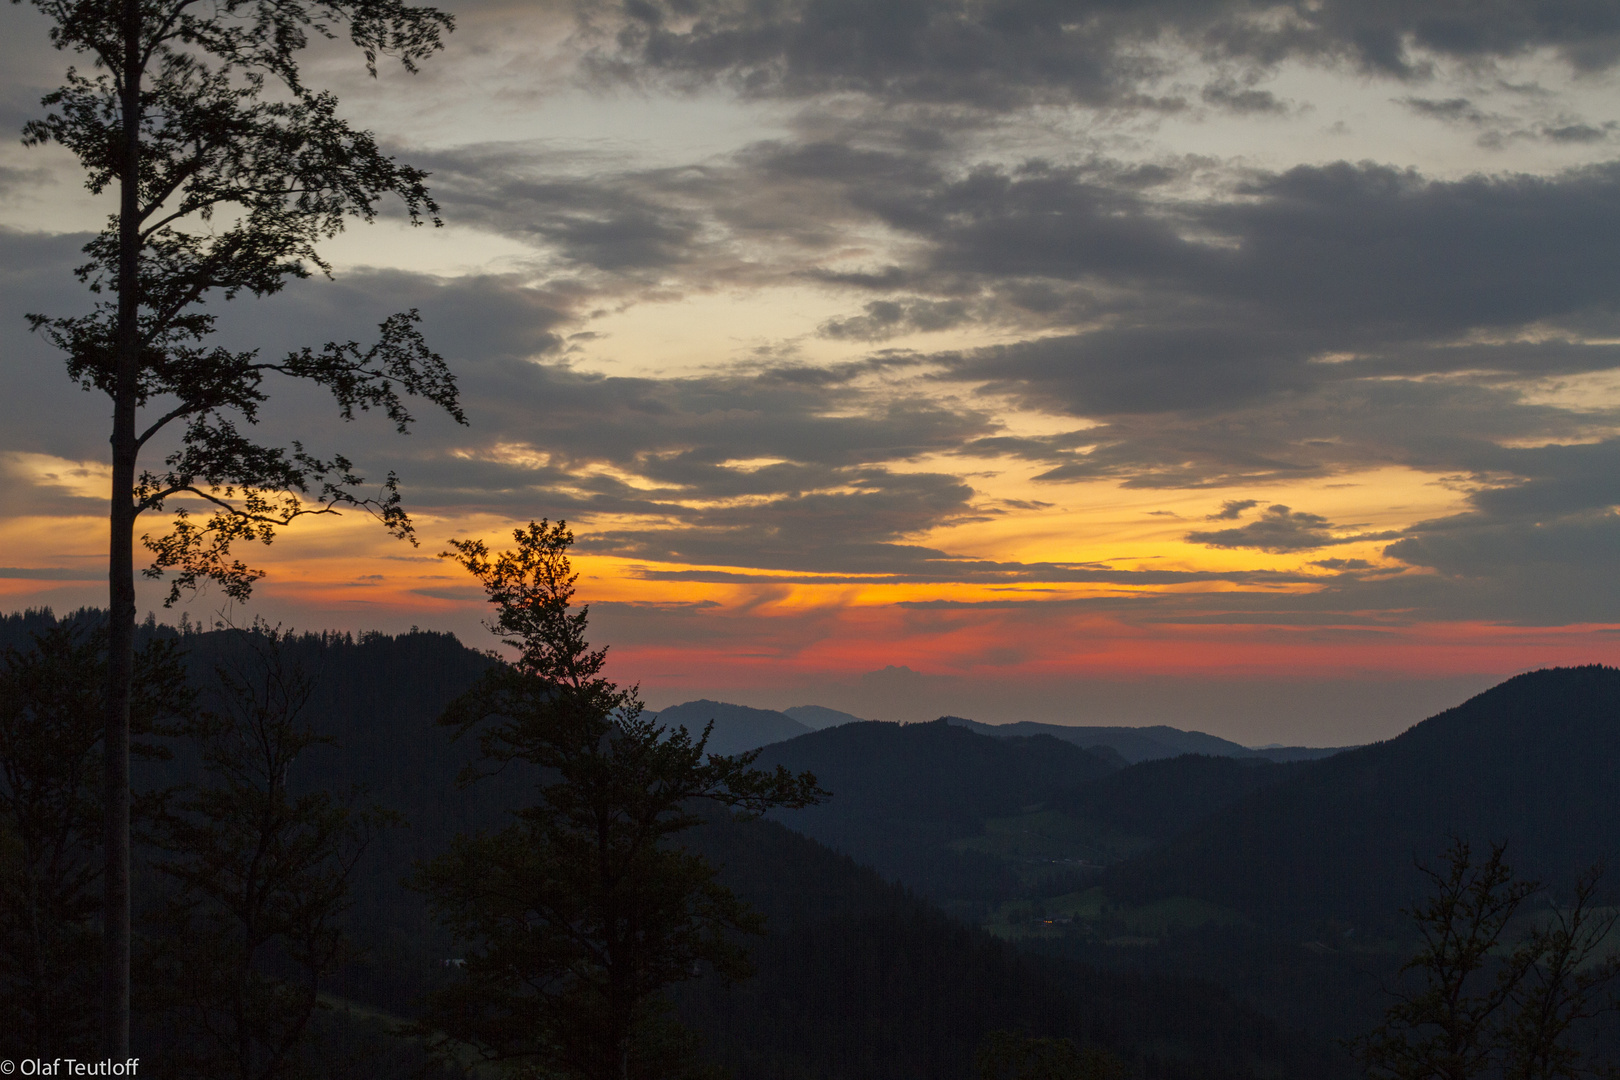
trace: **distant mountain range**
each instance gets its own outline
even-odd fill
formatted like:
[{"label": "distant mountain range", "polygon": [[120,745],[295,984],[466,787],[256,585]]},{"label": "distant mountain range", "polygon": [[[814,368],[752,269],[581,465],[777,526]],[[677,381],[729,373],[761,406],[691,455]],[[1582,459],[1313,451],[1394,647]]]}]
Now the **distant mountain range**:
[{"label": "distant mountain range", "polygon": [[[724,868],[725,881],[768,918],[768,936],[750,940],[759,975],[734,986],[708,976],[678,988],[673,1004],[738,1080],[869,1080],[970,1080],[975,1048],[990,1029],[1021,1028],[1107,1047],[1144,1080],[1247,1080],[1293,1075],[1338,1079],[1339,1058],[1331,1046],[1294,1036],[1208,982],[1154,973],[1097,970],[1080,962],[1034,956],[948,916],[934,905],[845,856],[773,822],[738,822],[721,813],[686,839]],[[497,826],[533,798],[534,771],[518,764],[470,786],[456,782],[478,745],[434,723],[444,706],[491,662],[447,633],[297,637],[289,657],[316,680],[308,715],[334,742],[309,749],[295,765],[297,786],[347,792],[357,785],[410,826],[380,830],[353,871],[352,927],[365,956],[328,985],[336,1006],[322,1021],[340,1032],[347,1075],[363,1080],[412,1074],[389,1018],[411,1018],[422,992],[443,984],[454,943],[429,916],[421,896],[400,887],[415,861],[443,850],[456,833]],[[1048,739],[995,740],[941,724],[905,726],[857,722],[778,743],[821,763],[840,791],[831,807],[881,809],[876,790],[890,781],[903,788],[888,804],[926,829],[941,818],[945,836],[976,828],[981,815],[1017,809],[1032,778],[1038,796],[1061,790],[1075,776],[1106,776],[1111,768],[1079,748]],[[240,632],[194,634],[183,641],[199,676],[242,654]],[[696,724],[723,718],[762,726],[786,715],[758,709],[735,713],[702,701],[685,718]],[[140,762],[139,782],[157,787],[182,779],[196,764],[184,752],[171,762]],[[21,639],[47,621],[0,618],[0,641],[8,629]]]},{"label": "distant mountain range", "polygon": [[853,722],[859,722],[865,719],[842,711],[815,705],[801,705],[782,710],[784,714],[814,730],[818,730]]},{"label": "distant mountain range", "polygon": [[[703,980],[677,1003],[744,1080],[802,1076],[967,1077],[972,1046],[989,1024],[1084,1036],[1121,1051],[1139,1076],[1249,1077],[1248,1048],[1268,1044],[1266,1076],[1328,1078],[1338,1065],[1280,1065],[1309,1048],[1271,1038],[1243,1001],[1296,1028],[1332,1038],[1367,1030],[1383,1007],[1382,988],[1414,945],[1403,911],[1425,893],[1413,859],[1434,859],[1452,835],[1509,843],[1509,861],[1524,875],[1560,887],[1592,862],[1620,858],[1620,670],[1594,666],[1533,672],[1508,681],[1387,741],[1306,761],[1180,729],[991,725],[951,717],[924,724],[877,723],[813,705],[778,712],[703,700],[662,710],[660,720],[699,731],[712,720],[711,748],[724,753],[763,747],[758,763],[814,771],[831,801],[752,825],[718,821],[693,836],[742,893],[770,915],[771,936],[760,944],[760,978],[733,991]],[[318,684],[309,711],[333,742],[299,759],[298,786],[343,791],[358,783],[412,825],[379,833],[355,872],[353,923],[370,960],[334,985],[337,995],[403,1016],[442,975],[450,943],[417,896],[398,887],[414,861],[443,849],[456,832],[496,825],[532,797],[533,776],[515,768],[467,788],[455,780],[477,747],[433,723],[445,704],[492,662],[447,634],[300,637],[291,651]],[[193,670],[202,675],[240,649],[238,633],[187,636]],[[196,764],[183,753],[171,762],[139,762],[136,783],[156,787],[183,778]],[[54,622],[45,612],[0,618],[0,645]],[[1201,975],[1233,993],[1232,1002],[1185,976]],[[1151,1057],[1182,1035],[1170,1062]],[[1027,956],[1030,949],[1055,957],[1049,967]]]},{"label": "distant mountain range", "polygon": [[[1117,754],[1119,766],[1187,754],[1264,759],[1279,762],[1314,760],[1330,756],[1344,748],[1278,747],[1251,748],[1216,736],[1164,726],[1142,727],[1076,726],[1025,721],[1006,724],[990,724],[955,716],[941,717],[946,723],[984,735],[1007,738],[1047,735],[1089,750],[1104,746]],[[655,714],[665,725],[683,727],[697,735],[709,721],[715,722],[708,747],[715,753],[736,754],[816,731],[862,721],[861,717],[821,706],[803,705],[779,711],[702,699],[671,706]]]},{"label": "distant mountain range", "polygon": [[1288,747],[1273,746],[1252,748],[1198,731],[1187,731],[1163,725],[1146,727],[1073,726],[1025,721],[1006,724],[990,724],[951,716],[945,718],[948,722],[982,734],[1001,737],[1045,734],[1087,748],[1101,745],[1111,747],[1129,764],[1190,754],[1227,757],[1256,757],[1278,762],[1313,760],[1334,755],[1344,748]]},{"label": "distant mountain range", "polygon": [[655,714],[659,722],[670,728],[681,727],[696,737],[712,722],[707,749],[711,754],[732,755],[810,733],[814,728],[782,712],[700,699],[664,709]]},{"label": "distant mountain range", "polygon": [[714,725],[706,748],[712,753],[734,755],[816,731],[849,723],[862,722],[862,718],[833,709],[812,705],[797,706],[781,711],[762,709],[704,699],[699,699],[672,706],[652,715],[667,727],[681,727],[696,736],[712,721]]}]

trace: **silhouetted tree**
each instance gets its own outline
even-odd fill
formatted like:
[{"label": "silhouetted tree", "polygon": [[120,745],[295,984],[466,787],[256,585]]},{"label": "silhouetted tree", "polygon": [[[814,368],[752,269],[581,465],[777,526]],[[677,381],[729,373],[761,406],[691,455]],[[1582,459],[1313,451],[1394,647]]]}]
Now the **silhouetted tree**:
[{"label": "silhouetted tree", "polygon": [[216,707],[201,712],[186,731],[196,742],[206,779],[173,790],[155,821],[156,869],[174,886],[155,912],[149,1005],[160,1031],[163,1075],[221,1080],[268,1080],[298,1074],[308,1064],[298,1055],[317,1005],[322,981],[349,953],[340,919],[349,907],[350,876],[373,831],[394,819],[321,790],[297,792],[292,783],[295,762],[314,747],[333,741],[317,735],[302,714],[312,692],[312,681],[287,654],[288,634],[258,623],[244,638],[249,650],[236,664],[220,667]]},{"label": "silhouetted tree", "polygon": [[[0,1017],[0,1054],[46,1058],[93,1048],[101,848],[103,815],[100,764],[106,686],[106,629],[68,622],[35,633],[32,649],[7,648],[0,662]],[[173,641],[153,640],[135,655],[131,727],[137,736],[152,732],[159,722],[186,715],[192,700]],[[157,748],[136,742],[136,752],[157,756]]]},{"label": "silhouetted tree", "polygon": [[[448,15],[390,0],[30,0],[51,21],[51,44],[89,59],[92,74],[70,68],[64,84],[43,99],[49,113],[25,126],[25,143],[57,142],[77,156],[93,194],[116,189],[117,207],[76,273],[99,299],[90,314],[68,317],[28,316],[34,327],[65,352],[70,378],[111,398],[108,685],[105,722],[104,1053],[122,1059],[128,1048],[129,908],[129,809],[128,744],[136,610],[133,558],[137,519],[182,499],[210,508],[201,524],[179,507],[167,535],[141,538],[155,554],[152,577],[175,571],[170,595],[213,579],[232,597],[245,597],[258,574],[231,553],[234,541],[270,541],[276,529],[305,514],[329,514],[344,506],[371,509],[396,536],[412,536],[391,473],[377,495],[367,495],[349,460],[258,444],[236,425],[256,423],[271,374],[311,381],[332,391],[342,416],[379,408],[403,431],[411,420],[401,395],[421,395],[461,417],[450,372],[419,336],[415,311],[387,318],[375,346],[333,342],[272,361],[207,343],[216,319],[201,306],[207,298],[274,294],[292,279],[326,267],[315,248],[352,218],[371,220],[383,195],[398,195],[414,223],[437,212],[418,170],[398,165],[338,115],[336,98],[303,85],[297,61],[310,36],[331,37],[344,25],[374,73],[378,53],[396,55],[408,69],[438,48]],[[159,468],[142,470],[140,455],[173,427],[179,439]]]},{"label": "silhouetted tree", "polygon": [[1470,1080],[1498,1076],[1520,1080],[1616,1075],[1611,1068],[1590,1060],[1572,1042],[1577,1025],[1607,1008],[1598,995],[1620,970],[1620,957],[1598,955],[1617,915],[1593,904],[1600,871],[1595,869],[1579,880],[1571,908],[1552,908],[1512,942],[1507,933],[1529,900],[1544,891],[1538,882],[1519,880],[1505,861],[1505,844],[1494,844],[1485,860],[1476,862],[1469,842],[1454,838],[1443,867],[1418,866],[1433,886],[1429,897],[1409,911],[1424,945],[1401,969],[1420,980],[1416,989],[1398,991],[1383,1025],[1354,1044],[1370,1075],[1378,1080]]},{"label": "silhouetted tree", "polygon": [[490,1060],[523,1063],[539,1075],[597,1080],[678,1077],[699,1071],[692,1039],[669,1016],[659,991],[709,969],[733,979],[749,973],[737,932],[760,932],[763,921],[716,881],[714,867],[673,841],[703,820],[693,809],[703,801],[755,816],[774,806],[805,806],[822,796],[812,775],[752,769],[753,755],[705,755],[706,732],[695,740],[683,729],[666,729],[644,717],[636,687],[622,688],[601,675],[607,650],[591,649],[586,639],[587,608],[570,611],[575,582],[567,552],[574,539],[564,523],[541,522],[514,532],[517,548],[492,557],[481,541],[454,541],[455,558],[481,581],[498,613],[490,629],[517,650],[517,659],[492,667],[440,720],[462,733],[477,731],[487,772],[519,762],[537,767],[538,800],[504,829],[458,838],[450,851],[421,867],[416,881],[437,914],[467,946],[464,970],[450,987],[432,996],[422,1029],[437,1039],[471,1045]]},{"label": "silhouetted tree", "polygon": [[1620,973],[1620,950],[1611,945],[1611,935],[1620,919],[1620,909],[1600,906],[1596,892],[1603,872],[1596,866],[1578,879],[1569,907],[1553,905],[1528,933],[1523,947],[1537,959],[1512,990],[1511,1015],[1502,1032],[1505,1080],[1562,1080],[1590,1076],[1620,1077],[1620,1064],[1599,1065],[1574,1042],[1585,1022],[1616,1009],[1617,1001],[1605,992]]}]

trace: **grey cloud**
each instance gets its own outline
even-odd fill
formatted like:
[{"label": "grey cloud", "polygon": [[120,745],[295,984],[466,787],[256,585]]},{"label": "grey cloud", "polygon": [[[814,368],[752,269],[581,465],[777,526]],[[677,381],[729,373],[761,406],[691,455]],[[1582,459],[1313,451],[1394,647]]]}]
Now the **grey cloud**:
[{"label": "grey cloud", "polygon": [[1496,119],[1479,108],[1467,98],[1432,99],[1414,96],[1409,96],[1397,100],[1421,115],[1448,122],[1459,122],[1477,125]]},{"label": "grey cloud", "polygon": [[1606,140],[1617,128],[1616,122],[1610,121],[1599,125],[1580,122],[1542,128],[1542,134],[1550,141],[1558,143],[1592,143]]},{"label": "grey cloud", "polygon": [[0,579],[44,580],[67,581],[95,581],[104,579],[106,575],[104,567],[97,566],[89,568],[61,568],[55,567],[33,568],[0,567]]},{"label": "grey cloud", "polygon": [[1242,500],[1226,500],[1222,505],[1222,509],[1214,514],[1207,515],[1205,520],[1211,521],[1236,520],[1246,511],[1258,505],[1258,500],[1250,499]]},{"label": "grey cloud", "polygon": [[429,169],[446,215],[461,224],[478,225],[550,250],[574,264],[618,274],[669,268],[690,260],[701,235],[702,215],[697,209],[679,205],[676,196],[704,188],[702,170],[616,171],[599,163],[582,176],[568,176],[563,169],[581,164],[568,159],[548,162],[550,176],[537,167],[545,156],[525,147],[474,146],[451,151],[412,154],[413,163]]},{"label": "grey cloud", "polygon": [[627,8],[612,51],[596,56],[597,70],[607,77],[633,76],[639,71],[657,71],[693,80],[722,79],[745,94],[800,96],[850,90],[906,100],[967,103],[983,107],[1005,107],[1051,96],[1097,104],[1112,102],[1162,72],[1145,54],[1118,48],[1127,31],[1139,41],[1157,36],[1151,10],[1126,18],[1130,30],[1102,25],[1099,10],[1062,11],[1034,3],[1004,3],[983,9],[952,1],[904,0],[881,4],[842,4],[832,0],[815,0],[771,6],[729,2],[681,3],[639,2]]},{"label": "grey cloud", "polygon": [[1530,448],[1482,448],[1476,458],[1482,470],[1503,470],[1489,477],[1482,476],[1463,513],[1415,524],[1383,551],[1386,556],[1426,572],[1352,580],[1323,594],[1320,603],[1408,610],[1414,618],[1480,619],[1536,625],[1611,621],[1620,593],[1613,570],[1615,552],[1620,550],[1620,485],[1614,470],[1620,459],[1620,440],[1579,445]]},{"label": "grey cloud", "polygon": [[[757,560],[802,569],[845,568],[880,556],[901,537],[982,514],[972,487],[954,476],[894,470],[893,465],[930,453],[949,452],[997,430],[986,411],[952,408],[902,394],[887,400],[851,386],[847,379],[874,366],[858,363],[845,373],[771,366],[689,378],[608,378],[532,358],[560,352],[564,330],[579,317],[576,296],[504,278],[441,280],[399,272],[359,272],[332,282],[301,282],[268,302],[222,306],[221,340],[273,352],[320,340],[360,338],[389,311],[421,307],[428,340],[452,361],[473,426],[466,430],[428,414],[406,439],[366,420],[336,425],[331,404],[309,388],[273,386],[261,429],[272,443],[301,439],[313,448],[342,450],[366,473],[398,467],[409,505],[418,509],[580,517],[601,513],[643,518],[648,527],[603,534],[594,542],[619,550],[753,566]],[[65,415],[94,414],[94,402],[74,398],[55,359],[14,326],[5,340],[41,353],[37,366],[5,365],[14,408],[37,407],[47,389],[69,400],[48,422],[8,425],[2,449],[94,457],[106,436],[92,423],[68,441],[52,435]],[[25,266],[48,258],[65,283],[37,296],[48,311],[81,307],[64,266],[75,243],[5,235],[17,252],[11,271],[19,286],[11,302],[30,296]],[[52,492],[21,483],[7,486],[9,503],[26,495],[35,511]]]},{"label": "grey cloud", "polygon": [[[1545,340],[1545,325],[1586,321],[1620,293],[1620,262],[1601,238],[1620,225],[1620,171],[1605,165],[1546,178],[1504,176],[1443,183],[1372,165],[1303,168],[1246,181],[1235,200],[1167,201],[1150,192],[1174,168],[1146,176],[1104,161],[1060,168],[1040,163],[949,176],[924,156],[828,143],[766,143],[684,180],[680,170],[590,180],[609,191],[630,183],[647,206],[681,199],[681,215],[707,198],[716,208],[701,229],[678,228],[665,239],[662,288],[718,279],[768,281],[796,273],[830,284],[892,294],[821,327],[826,336],[863,340],[988,320],[1051,329],[1084,323],[1093,329],[943,359],[957,376],[1038,405],[1089,416],[1231,408],[1348,379],[1492,367],[1504,378],[1611,367],[1613,346]],[[909,264],[856,273],[817,268],[813,261],[846,230],[875,220],[920,246]],[[1541,342],[1458,345],[1458,335],[1540,323]],[[740,258],[730,249],[754,235],[789,235],[769,267]],[[1316,364],[1322,353],[1341,353],[1346,363]],[[702,197],[680,195],[683,185],[702,187]],[[574,288],[576,307],[595,294]],[[501,228],[523,230],[522,214]]]},{"label": "grey cloud", "polygon": [[[734,571],[640,569],[635,575],[650,580],[737,584],[889,584],[963,582],[987,585],[1030,585],[1095,584],[1129,586],[1172,586],[1213,582],[1269,587],[1315,581],[1315,577],[1287,572],[1265,571],[1169,571],[1116,569],[1095,564],[996,562],[958,557],[939,550],[905,545],[890,545],[865,551],[864,569],[847,571],[860,576],[771,574]],[[981,602],[941,601],[937,606],[970,606]],[[994,604],[1019,604],[1021,600],[983,602]],[[1142,601],[1150,598],[1135,596],[1116,599]],[[1021,589],[1018,594],[1027,600],[1029,591]]]},{"label": "grey cloud", "polygon": [[1222,530],[1189,532],[1186,536],[1187,541],[1217,548],[1251,548],[1273,553],[1287,553],[1371,540],[1391,539],[1395,534],[1385,533],[1336,535],[1335,530],[1344,528],[1334,525],[1322,516],[1292,509],[1286,505],[1276,504],[1265,509],[1260,518],[1243,526]]},{"label": "grey cloud", "polygon": [[864,572],[876,567],[890,567],[910,549],[893,541],[944,523],[974,517],[973,490],[954,476],[869,469],[850,472],[841,477],[847,490],[810,492],[741,505],[685,507],[671,514],[676,527],[609,530],[593,534],[590,549],[661,561],[753,566],[762,568]]},{"label": "grey cloud", "polygon": [[1428,524],[1410,538],[1388,546],[1386,555],[1432,571],[1427,575],[1397,578],[1381,585],[1360,585],[1355,598],[1366,604],[1402,605],[1416,617],[1461,618],[1534,625],[1612,622],[1620,597],[1620,586],[1614,573],[1614,553],[1620,549],[1620,517],[1611,512],[1590,512],[1534,523],[1497,521],[1481,514]]},{"label": "grey cloud", "polygon": [[1542,578],[1549,587],[1574,584],[1586,578],[1590,587],[1600,587],[1590,576],[1601,567],[1612,567],[1615,552],[1620,549],[1620,515],[1607,511],[1570,515],[1521,527],[1483,517],[1467,517],[1429,524],[1417,535],[1388,546],[1385,554],[1411,564],[1435,569],[1451,576],[1476,580],[1501,580],[1509,577]]},{"label": "grey cloud", "polygon": [[1207,85],[1201,92],[1201,99],[1208,104],[1237,114],[1283,114],[1289,111],[1289,105],[1270,91],[1257,89],[1242,84],[1233,79],[1222,79]]},{"label": "grey cloud", "polygon": [[1500,148],[1518,140],[1535,140],[1568,144],[1586,144],[1600,142],[1608,138],[1618,125],[1612,121],[1596,125],[1577,118],[1565,116],[1551,123],[1531,123],[1506,115],[1487,111],[1467,98],[1433,99],[1413,96],[1396,99],[1417,113],[1443,122],[1480,129],[1479,143],[1485,147]]},{"label": "grey cloud", "polygon": [[1590,241],[1590,230],[1620,228],[1620,167],[1605,165],[1579,169],[1554,177],[1475,177],[1453,182],[1427,181],[1415,174],[1377,166],[1299,167],[1247,186],[1260,199],[1242,206],[1214,206],[1201,218],[1240,242],[1228,281],[1231,291],[1295,310],[1300,321],[1328,319],[1338,331],[1358,325],[1405,336],[1448,334],[1472,327],[1504,327],[1612,303],[1620,283],[1620,260]]},{"label": "grey cloud", "polygon": [[1147,326],[1100,330],[1081,335],[1057,336],[979,350],[967,355],[942,357],[955,377],[980,382],[991,389],[1047,404],[1077,415],[1092,416],[1214,410],[1234,406],[1291,386],[1302,387],[1309,382],[1295,343],[1282,334],[1269,335],[1238,327],[1190,325],[1184,328]]},{"label": "grey cloud", "polygon": [[1349,572],[1369,570],[1374,568],[1375,564],[1363,559],[1351,559],[1330,558],[1326,559],[1313,560],[1312,565],[1319,566],[1329,570],[1340,572]]},{"label": "grey cloud", "polygon": [[[982,5],[959,0],[894,0],[881,4],[853,4],[830,0],[791,0],[771,5],[738,0],[638,0],[596,14],[601,37],[612,41],[592,57],[599,78],[636,80],[655,74],[695,83],[719,80],[748,95],[802,97],[853,91],[891,102],[949,102],[982,109],[1007,109],[1042,100],[1128,108],[1175,109],[1186,103],[1158,89],[1167,73],[1164,54],[1176,50],[1262,75],[1287,59],[1352,64],[1368,72],[1403,80],[1420,80],[1430,71],[1429,55],[1483,62],[1551,48],[1579,71],[1611,68],[1620,54],[1620,18],[1611,7],[1554,0],[1503,5],[1436,5],[1358,0],[1272,4],[1227,0],[1208,3],[1168,0],[1123,5],[1094,0],[1058,5],[1041,0],[1003,0]],[[1240,90],[1238,102],[1270,108],[1263,91]]]},{"label": "grey cloud", "polygon": [[[1303,167],[1250,181],[1237,189],[1241,199],[1168,204],[1115,184],[1097,170],[1031,164],[1016,170],[982,169],[958,180],[924,186],[876,173],[863,183],[862,203],[891,227],[929,245],[919,264],[874,286],[904,279],[913,291],[926,279],[959,294],[967,282],[1030,294],[1030,283],[1046,279],[1048,318],[1079,323],[1106,320],[1098,335],[1210,338],[1209,352],[1246,353],[1281,375],[1320,352],[1430,348],[1466,331],[1575,317],[1594,308],[1609,308],[1620,289],[1620,262],[1602,239],[1620,227],[1620,168],[1598,165],[1547,178],[1511,176],[1444,182],[1374,165]],[[1166,347],[1146,342],[1141,349],[1163,356]]]},{"label": "grey cloud", "polygon": [[900,301],[871,301],[866,304],[862,315],[826,321],[818,329],[818,333],[826,338],[879,341],[910,332],[929,332],[949,329],[970,321],[973,316],[972,307],[964,300],[933,300],[911,298]]}]

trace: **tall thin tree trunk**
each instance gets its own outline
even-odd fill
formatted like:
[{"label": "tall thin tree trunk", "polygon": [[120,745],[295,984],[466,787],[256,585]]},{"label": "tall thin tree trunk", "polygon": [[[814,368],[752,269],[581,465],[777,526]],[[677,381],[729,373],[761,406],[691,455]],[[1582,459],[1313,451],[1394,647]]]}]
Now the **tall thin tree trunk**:
[{"label": "tall thin tree trunk", "polygon": [[134,494],[137,453],[136,412],[140,350],[138,277],[140,250],[141,9],[138,0],[121,0],[121,28],[123,44],[118,300],[113,361],[116,367],[114,380],[109,552],[108,673],[104,743],[105,860],[103,918],[103,1052],[119,1061],[129,1056],[131,927],[129,726],[136,612],[133,562]]}]

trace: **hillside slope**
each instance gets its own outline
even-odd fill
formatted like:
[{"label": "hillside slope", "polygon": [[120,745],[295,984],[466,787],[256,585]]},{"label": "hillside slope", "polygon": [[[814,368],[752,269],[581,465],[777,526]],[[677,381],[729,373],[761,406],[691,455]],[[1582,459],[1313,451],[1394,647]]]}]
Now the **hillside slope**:
[{"label": "hillside slope", "polygon": [[974,1049],[990,1029],[1021,1029],[1106,1047],[1130,1063],[1133,1077],[1178,1080],[1254,1077],[1325,1080],[1348,1075],[1343,1059],[1325,1041],[1314,1043],[1290,1035],[1210,984],[1163,973],[1103,971],[1076,961],[1036,958],[944,916],[938,909],[824,846],[770,822],[740,823],[717,817],[691,837],[691,845],[725,867],[722,879],[768,918],[768,937],[753,944],[758,974],[747,983],[729,987],[708,978],[685,986],[675,995],[680,1014],[705,1036],[710,1052],[740,1080],[969,1080]]},{"label": "hillside slope", "polygon": [[1620,852],[1620,670],[1590,666],[1523,674],[1415,726],[1395,739],[1298,766],[1289,780],[1253,794],[1190,829],[1151,854],[1111,867],[1104,881],[1110,894],[1133,903],[1176,895],[1197,897],[1261,918],[1296,924],[1331,916],[1355,922],[1385,922],[1422,891],[1413,858],[1432,858],[1454,833],[1481,844],[1505,839],[1512,863],[1524,874],[1559,884],[1590,863]]},{"label": "hillside slope", "polygon": [[1008,739],[983,736],[942,721],[906,725],[873,721],[845,724],[767,747],[759,759],[760,766],[784,765],[793,771],[810,770],[834,797],[821,806],[779,813],[780,821],[936,898],[998,899],[1019,890],[1017,869],[990,855],[953,849],[950,842],[978,834],[987,820],[1019,812],[1112,771],[1113,765],[1102,757],[1047,736]]},{"label": "hillside slope", "polygon": [[1162,843],[1257,791],[1285,781],[1295,773],[1295,767],[1259,758],[1236,758],[1190,754],[1145,761],[1054,797],[1047,806],[1069,817],[1123,834]]},{"label": "hillside slope", "polygon": [[1163,725],[1137,727],[1063,725],[1025,721],[1003,724],[990,724],[954,716],[943,718],[948,722],[984,735],[1021,737],[1043,734],[1086,748],[1109,746],[1130,764],[1190,754],[1244,758],[1260,758],[1281,763],[1320,759],[1339,753],[1342,748],[1296,747],[1279,746],[1252,748],[1199,731],[1188,731]]},{"label": "hillside slope", "polygon": [[709,752],[724,755],[737,754],[809,733],[814,728],[781,712],[703,699],[699,699],[666,708],[655,714],[659,722],[668,727],[683,727],[696,738],[712,720],[713,726],[707,746]]},{"label": "hillside slope", "polygon": [[[1322,1077],[1332,1068],[1329,1052],[1294,1038],[1208,984],[1178,977],[1098,972],[1078,964],[1034,958],[963,924],[850,860],[770,822],[739,823],[720,816],[690,838],[725,868],[726,880],[768,916],[768,936],[755,943],[759,976],[734,988],[699,980],[680,995],[680,1008],[739,1080],[931,1078],[967,1080],[976,1044],[991,1027],[1023,1026],[1103,1044],[1127,1059],[1148,1080],[1257,1080],[1262,1076]],[[344,791],[363,784],[372,799],[404,815],[410,824],[378,834],[354,870],[351,922],[365,954],[328,987],[358,1008],[322,1015],[323,1047],[343,1053],[342,1075],[371,1080],[407,1075],[398,1062],[414,1060],[378,1016],[411,1017],[422,992],[443,982],[454,945],[426,914],[421,898],[400,886],[416,859],[440,851],[456,832],[495,825],[530,798],[536,774],[518,765],[468,787],[455,781],[476,747],[434,723],[440,710],[491,661],[447,634],[310,635],[289,641],[288,655],[316,681],[308,716],[335,744],[314,746],[296,762],[296,786]],[[199,676],[242,655],[242,633],[191,634],[182,641]],[[183,748],[179,758],[147,769],[148,784],[181,780],[195,765]],[[1030,757],[1022,744],[986,739],[993,759]],[[1003,781],[1026,773],[1002,770]]]}]

